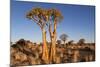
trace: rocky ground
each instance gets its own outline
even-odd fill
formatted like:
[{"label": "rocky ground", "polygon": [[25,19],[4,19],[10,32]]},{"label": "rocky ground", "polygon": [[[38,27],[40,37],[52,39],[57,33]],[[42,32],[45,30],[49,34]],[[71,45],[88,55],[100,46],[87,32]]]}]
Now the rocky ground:
[{"label": "rocky ground", "polygon": [[[16,44],[11,44],[11,59],[10,63],[11,61],[11,65],[12,67],[19,66],[25,66],[34,65],[45,64],[43,60],[41,59],[42,55],[42,43],[40,44],[33,43],[27,40],[21,39],[20,40],[15,43]],[[81,45],[75,44],[70,44],[66,43],[66,45],[60,44],[55,44],[57,45],[56,48],[57,53],[56,54],[57,58],[56,56],[57,65],[59,63],[68,63],[83,62],[94,61],[95,59],[95,44],[93,43]],[[48,43],[48,49],[50,49],[50,43]],[[91,46],[88,45],[92,44],[91,45]]]}]

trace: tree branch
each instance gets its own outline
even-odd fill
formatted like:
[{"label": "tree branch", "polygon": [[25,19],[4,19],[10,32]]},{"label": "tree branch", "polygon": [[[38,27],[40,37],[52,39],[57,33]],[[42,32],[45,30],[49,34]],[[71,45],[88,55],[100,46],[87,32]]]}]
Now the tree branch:
[{"label": "tree branch", "polygon": [[41,29],[42,27],[42,26],[39,22],[38,20],[33,17],[32,20],[35,21],[36,24],[40,26]]}]

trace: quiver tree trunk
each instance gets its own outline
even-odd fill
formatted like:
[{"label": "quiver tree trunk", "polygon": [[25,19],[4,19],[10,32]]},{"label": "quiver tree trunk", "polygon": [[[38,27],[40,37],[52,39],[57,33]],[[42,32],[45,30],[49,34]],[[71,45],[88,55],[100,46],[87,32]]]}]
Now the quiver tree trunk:
[{"label": "quiver tree trunk", "polygon": [[51,43],[49,56],[49,63],[51,64],[53,60],[53,48],[52,50],[53,44],[52,46],[53,42],[53,36],[54,38],[51,25],[49,23],[49,31]]},{"label": "quiver tree trunk", "polygon": [[42,31],[42,37],[43,43],[42,54],[42,58],[47,65],[49,62],[49,60],[48,49],[46,41],[46,32],[43,28]]},{"label": "quiver tree trunk", "polygon": [[52,33],[52,29],[50,24],[49,26],[49,30],[51,41],[50,56],[50,63],[56,63],[56,40],[57,36],[56,29],[56,22],[54,22],[54,31]]},{"label": "quiver tree trunk", "polygon": [[55,64],[56,62],[56,42],[57,34],[56,30],[57,26],[57,22],[55,20],[54,23],[54,31],[53,32],[54,36],[53,43],[53,48],[52,46],[53,50],[53,60]]}]

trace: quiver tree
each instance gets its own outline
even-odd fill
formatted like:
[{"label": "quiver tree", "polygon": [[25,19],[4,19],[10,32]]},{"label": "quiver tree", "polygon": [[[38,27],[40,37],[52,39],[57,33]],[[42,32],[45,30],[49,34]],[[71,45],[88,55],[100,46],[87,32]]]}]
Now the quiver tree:
[{"label": "quiver tree", "polygon": [[57,26],[58,22],[60,22],[63,18],[63,17],[60,11],[56,9],[50,9],[47,11],[48,15],[47,13],[48,17],[48,27],[50,28],[48,28],[50,36],[51,42],[50,55],[50,63],[53,63],[51,62],[56,63],[56,44],[57,34],[56,29],[57,31]]},{"label": "quiver tree", "polygon": [[42,32],[43,48],[42,51],[43,55],[42,53],[42,59],[43,59],[45,63],[49,63],[48,49],[46,42],[46,29],[45,31],[46,24],[46,20],[47,22],[46,17],[47,19],[46,14],[45,12],[47,11],[41,8],[33,8],[32,10],[27,13],[26,17],[31,20],[33,20],[33,22],[37,24],[40,28]]},{"label": "quiver tree", "polygon": [[42,36],[43,40],[43,52],[42,59],[46,60],[44,61],[48,63],[48,51],[46,43],[46,32],[45,28],[47,25],[48,29],[50,35],[51,43],[50,54],[49,58],[50,56],[49,61],[51,64],[52,62],[56,63],[56,44],[57,32],[56,31],[58,22],[63,18],[63,17],[60,11],[56,9],[50,9],[46,10],[48,9],[35,8],[33,9],[27,14],[27,18],[31,19],[31,20],[35,21],[36,24],[40,27],[42,31],[42,34],[43,38]]}]

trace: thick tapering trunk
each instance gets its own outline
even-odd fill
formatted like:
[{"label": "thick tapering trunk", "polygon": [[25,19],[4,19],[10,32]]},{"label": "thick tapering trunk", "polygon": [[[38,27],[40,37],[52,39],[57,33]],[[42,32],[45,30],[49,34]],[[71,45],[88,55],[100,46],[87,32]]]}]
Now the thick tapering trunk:
[{"label": "thick tapering trunk", "polygon": [[51,64],[53,60],[53,48],[52,50],[53,45],[52,47],[53,41],[53,36],[52,27],[53,26],[49,25],[49,31],[51,43],[50,48],[50,52],[49,63]]},{"label": "thick tapering trunk", "polygon": [[56,30],[57,26],[57,22],[55,20],[54,23],[54,29],[53,33],[54,33],[53,46],[53,60],[56,64],[56,42],[57,34]]},{"label": "thick tapering trunk", "polygon": [[55,25],[57,25],[55,21],[54,23],[54,31],[52,33],[52,29],[50,25],[49,27],[49,31],[51,40],[51,44],[50,55],[50,63],[53,63],[51,62],[56,63],[56,40],[57,36],[56,29],[57,26]]},{"label": "thick tapering trunk", "polygon": [[52,43],[52,49],[51,47],[52,51],[52,57],[53,63],[56,63],[56,47],[55,36],[54,37]]},{"label": "thick tapering trunk", "polygon": [[46,32],[43,28],[42,30],[42,34],[43,46],[42,51],[43,55],[42,53],[42,58],[47,65],[49,62],[49,60],[48,49],[46,41]]}]

